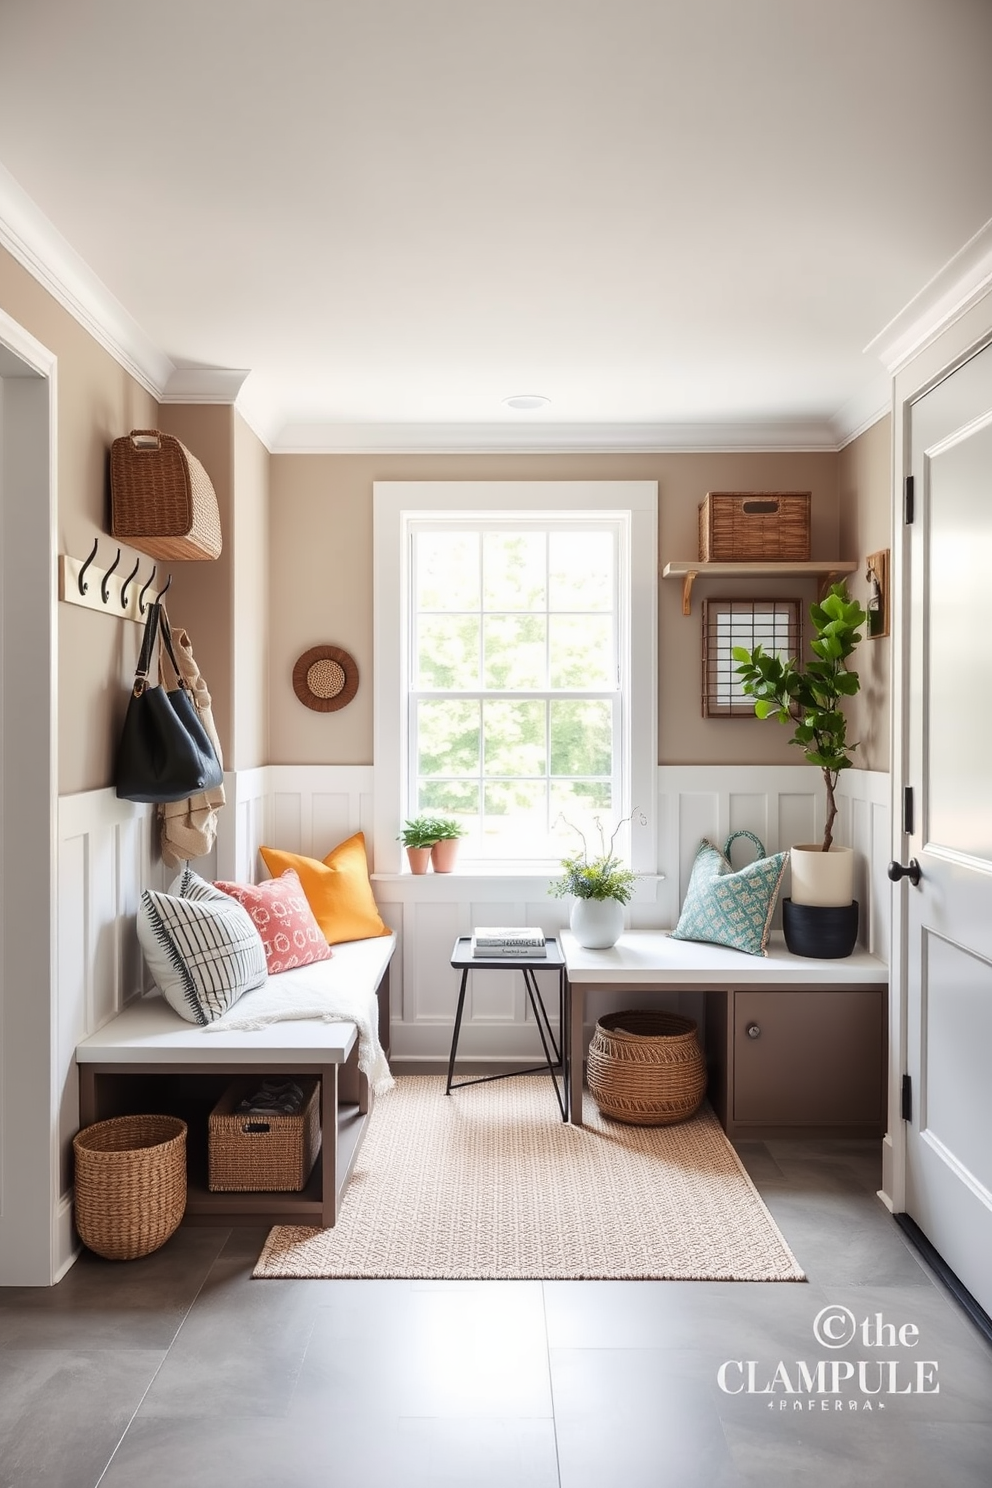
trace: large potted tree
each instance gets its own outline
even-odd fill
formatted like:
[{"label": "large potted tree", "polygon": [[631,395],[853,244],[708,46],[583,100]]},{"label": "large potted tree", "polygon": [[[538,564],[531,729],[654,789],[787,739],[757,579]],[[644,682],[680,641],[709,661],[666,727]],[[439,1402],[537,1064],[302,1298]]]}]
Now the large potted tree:
[{"label": "large potted tree", "polygon": [[752,651],[739,647],[733,651],[743,691],[753,698],[756,716],[794,726],[791,742],[802,749],[806,760],[821,769],[826,791],[826,810],[822,842],[798,844],[791,848],[792,894],[783,901],[783,925],[788,949],[804,956],[836,958],[851,954],[858,938],[858,904],[853,898],[854,851],[832,842],[837,810],[836,788],[841,771],[851,767],[856,744],[847,741],[847,722],[841,704],[860,690],[859,674],[848,667],[848,660],[861,640],[867,615],[858,602],[849,598],[845,584],[833,584],[822,602],[810,606],[812,659],[805,663],[768,654],[758,645]]}]

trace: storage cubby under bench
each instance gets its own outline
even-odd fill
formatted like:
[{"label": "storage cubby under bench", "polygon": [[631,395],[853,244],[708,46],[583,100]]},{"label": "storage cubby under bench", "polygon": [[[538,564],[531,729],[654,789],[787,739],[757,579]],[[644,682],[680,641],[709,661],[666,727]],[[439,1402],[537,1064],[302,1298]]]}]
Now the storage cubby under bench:
[{"label": "storage cubby under bench", "polygon": [[[176,1114],[187,1120],[188,1196],[184,1223],[335,1225],[342,1196],[364,1136],[372,1104],[368,1082],[358,1068],[358,1039],[354,1023],[303,1019],[278,1022],[259,1030],[210,1032],[181,1020],[161,995],[138,998],[77,1047],[80,1127],[116,1115],[139,1113]],[[211,1192],[207,1186],[207,1117],[227,1086],[240,1075],[301,1075],[319,1078],[322,1143],[317,1161],[303,1192]],[[395,937],[336,945],[334,956],[354,957],[356,974],[377,992],[380,1041],[388,1054],[389,1012],[388,970]]]}]

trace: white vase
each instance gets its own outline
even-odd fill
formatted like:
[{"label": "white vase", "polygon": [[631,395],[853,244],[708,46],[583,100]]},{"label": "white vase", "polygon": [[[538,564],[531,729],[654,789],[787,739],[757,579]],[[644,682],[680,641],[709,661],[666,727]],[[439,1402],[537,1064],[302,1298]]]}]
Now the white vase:
[{"label": "white vase", "polygon": [[790,848],[791,886],[791,897],[794,904],[828,907],[850,905],[853,899],[854,853],[850,847],[834,845],[825,855],[820,844],[799,844]]},{"label": "white vase", "polygon": [[616,944],[624,928],[624,906],[616,899],[599,900],[575,898],[570,913],[570,928],[580,946],[590,949],[609,948]]}]

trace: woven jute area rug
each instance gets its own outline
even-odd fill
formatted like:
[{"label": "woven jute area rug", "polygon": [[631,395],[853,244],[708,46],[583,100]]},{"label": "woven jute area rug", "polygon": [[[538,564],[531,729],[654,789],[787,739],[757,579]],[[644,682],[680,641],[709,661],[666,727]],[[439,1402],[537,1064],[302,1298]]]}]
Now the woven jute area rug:
[{"label": "woven jute area rug", "polygon": [[803,1281],[804,1275],[708,1105],[690,1120],[670,1127],[638,1128],[605,1119],[586,1095],[583,1129],[562,1123],[547,1076],[526,1076],[463,1088],[446,1097],[441,1077],[400,1077],[394,1090],[376,1101],[367,1133],[334,1229],[277,1226],[270,1232],[253,1274],[258,1278],[579,1279],[590,1278]]}]

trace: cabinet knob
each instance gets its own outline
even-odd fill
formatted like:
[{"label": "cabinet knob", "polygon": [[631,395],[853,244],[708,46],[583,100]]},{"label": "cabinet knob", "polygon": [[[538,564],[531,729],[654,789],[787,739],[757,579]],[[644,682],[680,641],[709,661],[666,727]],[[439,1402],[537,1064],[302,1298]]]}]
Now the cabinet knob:
[{"label": "cabinet knob", "polygon": [[761,1035],[761,1028],[759,1024],[752,1022],[747,1025],[745,1030],[747,1035],[750,1039],[758,1039]]}]

